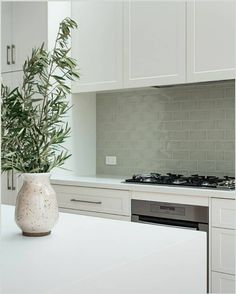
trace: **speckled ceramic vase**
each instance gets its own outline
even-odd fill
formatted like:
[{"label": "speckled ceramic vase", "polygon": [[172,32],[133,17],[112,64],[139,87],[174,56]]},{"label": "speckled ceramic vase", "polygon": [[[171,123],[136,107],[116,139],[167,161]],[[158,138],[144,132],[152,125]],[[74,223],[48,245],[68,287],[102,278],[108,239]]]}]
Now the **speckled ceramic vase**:
[{"label": "speckled ceramic vase", "polygon": [[44,236],[50,234],[51,230],[55,224],[58,218],[58,206],[57,201],[56,194],[51,185],[49,179],[51,174],[47,173],[27,173],[23,175],[23,185],[18,194],[16,203],[15,214],[15,220],[18,226],[22,231],[25,236],[35,237]]}]

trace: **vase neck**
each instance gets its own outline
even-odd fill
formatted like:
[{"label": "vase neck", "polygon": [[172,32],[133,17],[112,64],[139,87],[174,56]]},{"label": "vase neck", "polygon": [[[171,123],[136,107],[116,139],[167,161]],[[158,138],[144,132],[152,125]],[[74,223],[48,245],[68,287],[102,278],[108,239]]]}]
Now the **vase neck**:
[{"label": "vase neck", "polygon": [[24,182],[31,183],[39,183],[44,184],[42,183],[48,184],[50,180],[50,173],[25,173],[24,172],[23,177]]}]

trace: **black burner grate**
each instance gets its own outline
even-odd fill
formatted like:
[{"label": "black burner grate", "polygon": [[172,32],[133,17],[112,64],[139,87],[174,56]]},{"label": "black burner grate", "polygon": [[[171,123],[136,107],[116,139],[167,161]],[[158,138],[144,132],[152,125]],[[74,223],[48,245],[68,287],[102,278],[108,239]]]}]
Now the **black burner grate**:
[{"label": "black burner grate", "polygon": [[192,187],[209,188],[220,189],[231,190],[235,189],[235,178],[226,176],[221,178],[214,176],[203,176],[196,174],[192,175],[188,177],[180,174],[176,174],[168,173],[165,175],[158,173],[151,173],[147,174],[141,174],[133,175],[133,177],[124,181],[127,183],[148,184],[161,185],[171,185],[187,187]]}]

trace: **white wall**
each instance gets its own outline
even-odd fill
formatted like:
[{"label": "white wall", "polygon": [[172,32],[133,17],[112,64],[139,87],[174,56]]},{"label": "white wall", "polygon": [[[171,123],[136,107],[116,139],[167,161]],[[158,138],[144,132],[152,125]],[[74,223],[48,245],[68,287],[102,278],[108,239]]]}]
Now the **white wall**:
[{"label": "white wall", "polygon": [[[65,144],[65,146],[72,154],[71,158],[65,163],[64,167],[69,170],[67,173],[71,173],[77,175],[96,175],[96,93],[86,93],[70,96],[67,97],[73,106],[69,113],[68,121],[72,128],[72,134]],[[48,37],[48,44],[49,50],[53,48],[59,24],[65,17],[71,16],[71,3],[67,1],[48,2],[48,26],[49,30]],[[55,169],[53,173],[55,175],[65,174],[65,171],[61,169]]]},{"label": "white wall", "polygon": [[[58,30],[60,22],[65,18],[67,17],[71,17],[71,2],[67,1],[49,1],[48,4],[48,49],[51,50],[54,48],[54,45]],[[75,168],[75,160],[73,155],[64,163],[63,168],[67,169],[66,173],[69,173],[74,174]],[[67,139],[64,145],[64,147],[68,149],[68,152],[72,154],[73,152],[73,138],[71,135],[71,137]],[[53,170],[53,175],[58,175],[65,174],[65,170],[60,168],[57,168]],[[72,112],[71,109],[68,113],[68,117],[67,120],[70,126],[72,126]],[[72,103],[72,99],[71,95],[68,95],[68,100],[70,104]],[[70,84],[70,82],[67,83]]]},{"label": "white wall", "polygon": [[96,175],[96,93],[82,93],[80,94],[73,95],[72,101],[73,103],[73,122],[72,126],[73,148],[73,159],[76,163],[75,170],[75,174],[80,176],[85,175]]}]

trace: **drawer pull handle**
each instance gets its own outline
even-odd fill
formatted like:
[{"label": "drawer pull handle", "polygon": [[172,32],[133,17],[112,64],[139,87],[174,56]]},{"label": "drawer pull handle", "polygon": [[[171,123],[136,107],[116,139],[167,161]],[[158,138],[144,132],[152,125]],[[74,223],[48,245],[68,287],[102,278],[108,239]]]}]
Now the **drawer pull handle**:
[{"label": "drawer pull handle", "polygon": [[72,199],[69,201],[76,202],[84,203],[93,204],[102,204],[102,202],[100,201],[90,201],[84,200]]}]

